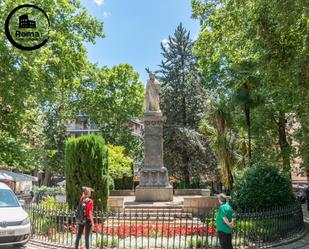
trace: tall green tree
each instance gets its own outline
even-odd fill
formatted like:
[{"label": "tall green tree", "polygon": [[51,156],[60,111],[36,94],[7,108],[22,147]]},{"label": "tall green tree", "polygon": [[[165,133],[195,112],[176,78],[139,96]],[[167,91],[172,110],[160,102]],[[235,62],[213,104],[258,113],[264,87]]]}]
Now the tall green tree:
[{"label": "tall green tree", "polygon": [[140,139],[132,136],[132,130],[130,126],[131,120],[142,115],[143,109],[144,88],[142,83],[139,80],[139,74],[133,70],[132,66],[125,64],[121,64],[110,68],[104,67],[100,69],[93,68],[93,72],[85,81],[81,87],[78,99],[78,103],[81,109],[85,111],[90,117],[92,121],[98,125],[102,135],[109,144],[124,146],[126,150],[127,155],[133,156],[139,151],[136,151],[136,147],[140,141]]},{"label": "tall green tree", "polygon": [[[25,147],[33,147],[33,143],[30,138],[23,135],[23,126],[31,126],[29,113],[36,112],[43,112],[42,116],[46,118],[42,123],[48,122],[48,111],[44,114],[47,106],[60,105],[61,118],[65,118],[66,111],[71,108],[70,104],[75,95],[82,81],[89,72],[85,42],[94,43],[97,37],[103,37],[103,23],[88,14],[86,10],[79,1],[55,1],[51,0],[43,1],[36,0],[31,2],[44,9],[50,19],[51,27],[47,44],[38,50],[30,51],[20,51],[8,42],[4,32],[0,36],[0,102],[1,110],[0,117],[1,151],[5,154],[5,158],[15,158],[14,166],[8,159],[2,162],[10,167],[22,168],[29,154],[23,152]],[[3,25],[9,12],[17,6],[28,2],[23,0],[11,1],[5,0],[0,2],[0,20]],[[55,133],[46,130],[40,138],[41,142],[45,136],[49,137],[49,142],[60,132],[54,129]],[[57,145],[50,149],[48,144],[45,148],[40,157],[46,159],[46,150],[58,150]],[[28,168],[33,169],[36,163],[41,163],[40,161],[33,162],[28,164]],[[12,141],[9,145],[6,141]],[[60,162],[54,169],[60,166]]]},{"label": "tall green tree", "polygon": [[[303,52],[308,51],[308,26],[306,10],[308,3],[301,1],[284,0],[279,2],[274,0],[240,1],[231,0],[227,1],[215,0],[208,1],[198,0],[192,0],[193,16],[199,19],[201,24],[201,31],[195,46],[195,51],[199,58],[199,63],[203,73],[213,91],[226,95],[230,95],[243,87],[248,80],[252,85],[248,93],[251,99],[262,99],[264,103],[253,109],[244,102],[246,121],[239,123],[240,128],[247,123],[249,138],[253,137],[259,145],[252,153],[253,161],[258,156],[262,156],[266,154],[275,154],[275,160],[281,164],[285,172],[290,174],[291,170],[290,161],[293,155],[289,140],[294,138],[288,132],[295,122],[301,122],[308,100],[305,96],[306,89],[305,84],[308,80],[308,56]],[[268,134],[268,138],[262,141],[267,143],[261,144],[257,134]],[[242,65],[251,65],[249,69]],[[293,120],[294,113],[298,117]],[[250,120],[250,130],[248,125]]]},{"label": "tall green tree", "polygon": [[68,110],[62,109],[62,105],[59,105],[59,103],[53,103],[52,106],[46,104],[44,108],[45,119],[44,133],[46,140],[44,144],[44,149],[46,154],[44,164],[42,165],[44,169],[44,174],[43,185],[49,185],[51,181],[51,177],[54,175],[63,175],[64,171],[64,158],[65,142],[67,138],[66,132],[66,128],[65,123],[69,116],[68,114]]},{"label": "tall green tree", "polygon": [[[20,131],[14,129],[0,129],[0,166],[12,169],[23,170],[29,172],[34,169],[41,170],[45,159],[45,152],[44,148],[46,140],[43,127],[45,115],[34,102],[31,100],[25,102],[25,109],[23,113],[19,113],[18,120],[13,120],[20,122]],[[5,128],[6,123],[4,122],[2,124]],[[17,114],[13,109],[13,115]],[[12,113],[5,113],[5,115],[9,115]]]},{"label": "tall green tree", "polygon": [[225,186],[227,190],[232,190],[234,181],[233,172],[233,168],[235,168],[236,160],[234,155],[232,138],[231,125],[231,118],[225,103],[222,100],[221,103],[213,103],[209,102],[208,106],[211,106],[208,111],[200,126],[200,132],[206,136],[209,140],[212,147],[217,155],[221,175],[221,179]]},{"label": "tall green tree", "polygon": [[214,153],[209,144],[209,142],[206,137],[202,134],[194,130],[181,126],[175,126],[166,128],[164,128],[164,163],[168,170],[171,175],[184,177],[185,182],[186,186],[190,186],[191,177],[202,177],[206,175],[210,177],[217,177],[218,174],[217,169],[217,159]]},{"label": "tall green tree", "polygon": [[192,51],[194,43],[188,31],[180,24],[176,29],[173,36],[169,36],[166,44],[161,43],[161,53],[164,59],[161,61],[160,68],[162,87],[161,95],[160,106],[167,118],[167,124],[179,124],[190,127],[194,129],[197,128],[205,99],[204,98],[204,90],[201,85],[196,67],[197,65],[196,57],[194,56]]},{"label": "tall green tree", "polygon": [[[160,65],[160,69],[162,85],[160,107],[167,119],[164,129],[164,159],[166,165],[172,174],[180,174],[184,177],[186,185],[190,185],[190,177],[201,173],[205,174],[213,170],[214,160],[213,155],[204,137],[196,131],[201,117],[202,111],[205,101],[205,92],[201,84],[197,68],[197,61],[192,51],[194,44],[189,32],[180,24],[176,29],[173,36],[169,36],[166,44],[161,43],[161,47],[163,59]],[[192,151],[198,151],[197,155]],[[181,174],[178,170],[181,169]]]}]

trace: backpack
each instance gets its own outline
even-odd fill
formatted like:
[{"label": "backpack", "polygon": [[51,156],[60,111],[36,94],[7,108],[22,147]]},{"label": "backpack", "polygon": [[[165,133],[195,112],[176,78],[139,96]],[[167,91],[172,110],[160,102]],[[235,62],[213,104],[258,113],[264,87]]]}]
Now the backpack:
[{"label": "backpack", "polygon": [[297,195],[296,199],[302,204],[306,203],[305,202],[305,196],[301,194]]},{"label": "backpack", "polygon": [[85,224],[86,220],[86,210],[87,204],[89,200],[90,199],[86,198],[81,201],[80,202],[77,208],[76,212],[76,216],[75,216],[78,223],[81,224]]}]

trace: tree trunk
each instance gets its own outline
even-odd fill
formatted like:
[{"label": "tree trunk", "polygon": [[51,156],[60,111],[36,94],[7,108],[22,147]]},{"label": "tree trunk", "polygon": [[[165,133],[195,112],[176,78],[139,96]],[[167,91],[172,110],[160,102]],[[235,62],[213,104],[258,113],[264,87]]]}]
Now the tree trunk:
[{"label": "tree trunk", "polygon": [[51,176],[52,176],[51,172],[50,172],[47,170],[46,169],[44,176],[43,183],[42,184],[46,186],[49,186],[50,184]]},{"label": "tree trunk", "polygon": [[184,175],[186,188],[190,185],[190,174],[189,170],[188,159],[186,155],[183,156],[184,172],[183,170]]},{"label": "tree trunk", "polygon": [[281,152],[281,155],[283,163],[283,170],[291,176],[290,154],[290,147],[287,141],[286,132],[286,124],[285,113],[280,111],[279,116],[278,124],[279,144]]},{"label": "tree trunk", "polygon": [[233,181],[234,183],[231,167],[231,163],[229,158],[225,158],[225,165],[227,173],[227,183],[228,191],[231,191],[233,187]]},{"label": "tree trunk", "polygon": [[248,135],[248,147],[249,161],[249,165],[251,165],[252,154],[251,145],[251,128],[250,111],[250,107],[248,103],[247,105],[246,103],[245,108],[246,123]]},{"label": "tree trunk", "polygon": [[307,177],[307,178],[309,184],[309,155],[308,151],[309,145],[309,128],[307,114],[302,111],[304,110],[299,110],[299,113],[298,113],[300,125],[301,136],[299,139],[299,148],[300,156],[302,160],[302,167],[303,167]]},{"label": "tree trunk", "polygon": [[309,166],[307,166],[306,168],[305,166],[305,171],[307,178],[307,184],[309,184]]},{"label": "tree trunk", "polygon": [[186,93],[185,88],[185,63],[183,57],[182,60],[181,65],[182,69],[181,76],[182,86],[181,90],[182,98],[182,119],[183,119],[182,121],[184,126],[186,126],[186,119],[187,121],[186,112],[186,96],[185,91]]},{"label": "tree trunk", "polygon": [[187,122],[185,121],[187,120],[186,113],[186,101],[185,96],[183,96],[182,101],[183,111],[182,109],[183,114],[182,117],[183,121],[182,119],[183,123],[183,126],[186,126]]}]

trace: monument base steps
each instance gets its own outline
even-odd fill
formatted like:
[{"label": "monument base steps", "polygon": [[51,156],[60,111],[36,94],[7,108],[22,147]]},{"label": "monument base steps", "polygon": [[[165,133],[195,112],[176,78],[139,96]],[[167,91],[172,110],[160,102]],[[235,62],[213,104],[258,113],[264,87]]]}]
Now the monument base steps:
[{"label": "monument base steps", "polygon": [[177,224],[182,222],[186,219],[189,221],[193,219],[192,213],[186,212],[183,211],[183,206],[178,204],[173,206],[171,203],[163,203],[159,206],[157,202],[155,207],[149,204],[141,204],[137,205],[136,203],[130,203],[130,205],[125,205],[125,208],[123,212],[118,214],[118,219],[123,220],[130,220],[138,223],[139,224],[144,223],[142,224],[147,224],[147,222],[155,222],[161,224],[161,222],[168,222],[171,224]]},{"label": "monument base steps", "polygon": [[113,208],[116,212],[113,218],[113,222],[121,224],[124,222],[130,224],[128,223],[146,224],[146,222],[165,223],[169,222],[171,224],[181,224],[199,219],[197,217],[205,216],[204,212],[208,213],[213,208],[217,208],[218,204],[217,198],[212,196],[174,196],[173,201],[152,201],[136,202],[134,196],[126,196],[124,197],[110,197],[110,204],[113,204]]},{"label": "monument base steps", "polygon": [[172,186],[162,187],[156,187],[158,186],[150,187],[145,187],[137,186],[135,190],[135,201],[138,202],[164,202],[173,201],[173,190]]}]

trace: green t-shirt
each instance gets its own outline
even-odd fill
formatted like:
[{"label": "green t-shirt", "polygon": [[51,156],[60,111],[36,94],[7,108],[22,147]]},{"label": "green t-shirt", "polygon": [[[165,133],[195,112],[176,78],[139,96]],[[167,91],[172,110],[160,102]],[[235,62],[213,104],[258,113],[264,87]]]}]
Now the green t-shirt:
[{"label": "green t-shirt", "polygon": [[227,201],[225,204],[220,205],[218,213],[216,219],[216,228],[217,232],[219,231],[230,234],[232,233],[232,229],[224,222],[223,217],[227,217],[228,221],[231,222],[232,220],[232,215],[233,211],[231,207]]}]

